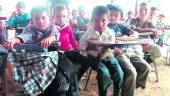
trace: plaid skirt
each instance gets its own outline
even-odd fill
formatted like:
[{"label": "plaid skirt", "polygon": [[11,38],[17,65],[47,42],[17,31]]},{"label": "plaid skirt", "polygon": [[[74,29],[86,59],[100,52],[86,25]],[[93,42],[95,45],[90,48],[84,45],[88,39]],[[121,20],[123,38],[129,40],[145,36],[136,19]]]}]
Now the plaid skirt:
[{"label": "plaid skirt", "polygon": [[22,93],[26,95],[36,96],[37,95],[44,92],[44,91],[50,84],[55,77],[58,67],[58,53],[57,51],[53,51],[47,52],[48,51],[40,52],[33,52],[17,51],[13,51],[15,52],[11,52],[8,57],[9,58],[11,63],[12,63],[14,67],[13,72],[14,81],[16,82],[17,91]]}]

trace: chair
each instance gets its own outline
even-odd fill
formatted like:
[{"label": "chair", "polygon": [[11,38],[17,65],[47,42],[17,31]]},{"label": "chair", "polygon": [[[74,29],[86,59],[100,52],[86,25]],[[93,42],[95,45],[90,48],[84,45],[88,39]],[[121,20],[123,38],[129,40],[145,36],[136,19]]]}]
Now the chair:
[{"label": "chair", "polygon": [[90,77],[92,70],[92,69],[91,67],[88,75],[87,80],[85,84],[84,91],[86,90]]},{"label": "chair", "polygon": [[150,54],[146,53],[145,52],[144,58],[149,64],[153,64],[155,70],[154,71],[156,75],[156,82],[159,82],[159,78],[158,73],[157,65],[154,59],[153,61],[150,57]]},{"label": "chair", "polygon": [[155,61],[153,61],[154,66],[155,70],[154,71],[156,75],[156,82],[159,82],[159,78],[158,73],[157,65]]}]

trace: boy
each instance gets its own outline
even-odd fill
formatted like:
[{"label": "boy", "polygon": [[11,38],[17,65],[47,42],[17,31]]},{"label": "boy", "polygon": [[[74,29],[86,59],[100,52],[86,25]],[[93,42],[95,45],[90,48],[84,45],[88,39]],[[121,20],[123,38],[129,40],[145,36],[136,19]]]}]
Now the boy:
[{"label": "boy", "polygon": [[[135,96],[135,88],[136,88],[140,87],[145,88],[146,82],[148,76],[149,70],[149,66],[142,57],[137,56],[126,56],[130,54],[127,54],[123,51],[126,51],[128,47],[128,45],[123,45],[121,46],[115,46],[118,48],[115,48],[114,52],[119,63],[123,70],[125,75],[123,88],[122,92],[122,96]],[[118,5],[112,5],[110,4],[106,6],[109,9],[110,13],[110,24],[109,22],[108,27],[112,29],[114,33],[115,35],[116,33],[116,37],[120,37],[125,35],[129,36],[133,34],[134,32],[128,28],[119,23],[123,15],[123,13],[121,9]]]},{"label": "boy", "polygon": [[158,9],[155,7],[151,7],[150,10],[148,18],[148,20],[154,24],[155,27],[156,25],[158,12]]},{"label": "boy", "polygon": [[148,19],[148,5],[145,3],[141,3],[139,7],[139,16],[135,18],[132,19],[130,23],[131,27],[134,31],[136,31],[140,33],[151,32],[153,32],[154,37],[153,35],[152,38],[155,37],[157,37],[158,36],[160,31],[156,29],[152,22],[151,23]]},{"label": "boy", "polygon": [[[41,47],[46,48],[53,42],[56,41],[58,41],[59,37],[59,33],[55,26],[51,24],[50,25],[50,21],[49,14],[47,8],[46,8],[42,6],[38,6],[31,9],[31,18],[32,24],[28,26],[24,29],[24,32],[19,35],[15,38],[8,41],[5,45],[6,48],[10,50],[12,50],[14,44],[29,43],[29,44],[40,43]],[[59,54],[58,69],[56,73],[53,73],[54,75],[46,73],[47,77],[48,80],[44,83],[48,83],[43,86],[43,93],[41,89],[41,92],[35,92],[34,88],[28,91],[30,92],[32,91],[36,93],[34,94],[30,94],[30,95],[49,96],[64,96],[67,94],[69,86],[71,85],[69,81],[69,80],[74,78],[76,79],[75,69],[73,64],[64,56],[61,54]],[[52,59],[54,59],[58,57],[57,55]],[[53,52],[53,55],[57,54],[55,53],[57,52]],[[54,68],[56,67],[52,68],[51,67],[51,72]],[[49,79],[48,76],[51,76]],[[45,78],[40,78],[43,79],[47,79]],[[68,66],[70,67],[66,67],[66,65]],[[37,82],[41,82],[41,79],[40,81]],[[54,62],[57,63],[57,62],[58,61]],[[36,77],[39,78],[41,77]],[[34,86],[29,86],[32,87]],[[71,68],[73,69],[70,69]]]},{"label": "boy", "polygon": [[[107,96],[107,89],[111,83],[111,80],[113,80],[114,84],[114,96],[120,96],[121,92],[122,85],[123,79],[123,72],[117,61],[113,55],[112,56],[112,51],[106,50],[100,53],[100,52],[93,50],[95,51],[86,52],[95,58],[99,58],[100,59],[98,65],[92,65],[92,68],[96,67],[95,68],[97,72],[97,77],[99,92],[99,96]],[[92,22],[92,26],[88,27],[87,31],[85,33],[80,40],[80,48],[81,50],[85,50],[89,48],[88,41],[91,40],[96,40],[106,42],[115,42],[115,37],[111,30],[107,27],[109,17],[109,13],[106,7],[102,6],[97,6],[93,9],[92,14],[92,19],[91,17]],[[95,49],[95,46],[91,47],[91,48]],[[84,68],[80,69],[81,70]]]},{"label": "boy", "polygon": [[71,26],[72,26],[73,32],[74,34],[77,30],[78,32],[78,23],[77,19],[78,15],[78,11],[75,9],[73,9],[72,12],[72,16],[69,21]]},{"label": "boy", "polygon": [[27,26],[30,20],[30,16],[26,13],[25,12],[25,3],[21,1],[17,3],[16,6],[16,11],[12,13],[13,14],[9,17],[9,21],[8,19],[7,25],[12,28],[17,28],[21,27],[22,28]]}]

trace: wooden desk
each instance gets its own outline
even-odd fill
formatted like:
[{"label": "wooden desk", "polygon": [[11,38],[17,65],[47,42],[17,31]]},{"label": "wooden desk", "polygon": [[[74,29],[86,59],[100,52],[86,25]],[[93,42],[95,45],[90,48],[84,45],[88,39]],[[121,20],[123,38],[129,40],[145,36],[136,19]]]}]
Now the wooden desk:
[{"label": "wooden desk", "polygon": [[89,40],[88,43],[94,45],[106,47],[118,45],[134,45],[149,44],[153,44],[154,43],[152,39],[144,38],[138,38],[131,40],[122,40],[119,38],[120,39],[117,38],[115,42],[104,42],[96,40]]}]

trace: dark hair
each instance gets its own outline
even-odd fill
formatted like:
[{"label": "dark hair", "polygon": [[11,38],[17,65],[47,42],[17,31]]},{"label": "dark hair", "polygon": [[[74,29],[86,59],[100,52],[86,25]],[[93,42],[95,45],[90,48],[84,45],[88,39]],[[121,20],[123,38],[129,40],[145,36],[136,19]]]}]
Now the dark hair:
[{"label": "dark hair", "polygon": [[160,14],[157,16],[164,17],[166,16],[164,14]]},{"label": "dark hair", "polygon": [[65,10],[67,10],[66,7],[60,4],[59,4],[55,6],[53,10],[53,15],[54,15],[58,12]]},{"label": "dark hair", "polygon": [[46,12],[48,16],[49,14],[48,9],[44,6],[36,6],[32,8],[31,11],[31,17],[34,15],[38,13]]},{"label": "dark hair", "polygon": [[107,15],[109,18],[109,10],[104,6],[97,6],[93,9],[91,19],[92,21],[96,15]]},{"label": "dark hair", "polygon": [[74,12],[78,12],[78,10],[74,9],[73,8],[72,13]]},{"label": "dark hair", "polygon": [[155,11],[159,10],[155,7],[151,7],[151,9],[149,10]]},{"label": "dark hair", "polygon": [[147,6],[147,3],[143,2],[139,5],[142,6]]},{"label": "dark hair", "polygon": [[23,1],[19,1],[16,5],[16,7],[19,6],[23,8],[27,7],[26,6],[24,2]]},{"label": "dark hair", "polygon": [[108,4],[106,7],[110,10],[108,11],[112,11],[113,10],[119,12],[121,16],[123,16],[123,12],[120,6],[115,4]]},{"label": "dark hair", "polygon": [[127,15],[128,14],[132,14],[133,12],[132,11],[128,11]]}]

